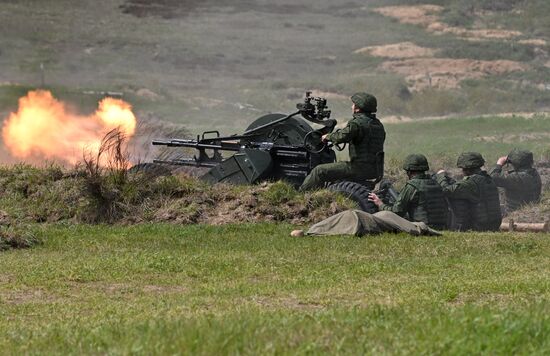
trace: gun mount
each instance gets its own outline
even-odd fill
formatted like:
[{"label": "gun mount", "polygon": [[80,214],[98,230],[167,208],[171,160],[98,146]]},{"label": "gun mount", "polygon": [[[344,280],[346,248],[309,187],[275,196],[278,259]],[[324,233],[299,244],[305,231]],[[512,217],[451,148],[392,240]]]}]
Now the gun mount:
[{"label": "gun mount", "polygon": [[[259,117],[241,135],[221,136],[218,131],[207,131],[193,139],[178,139],[154,140],[152,144],[170,147],[195,149],[198,153],[190,157],[179,157],[175,159],[155,159],[154,163],[161,164],[178,165],[210,168],[200,179],[211,183],[253,184],[265,180],[284,180],[298,188],[313,168],[320,164],[336,162],[335,150],[343,150],[345,146],[327,145],[321,141],[321,136],[333,131],[337,122],[330,118],[331,112],[328,108],[326,99],[312,97],[310,92],[306,92],[304,102],[296,105],[297,111],[290,114],[270,114]],[[368,200],[368,194],[383,177],[383,151],[379,163],[377,180],[372,181],[356,182],[346,181],[332,182],[328,189],[343,194],[356,201],[361,209],[368,212],[376,212],[376,206]],[[320,125],[320,129],[314,129],[309,123]],[[233,152],[231,156],[224,157],[223,152]]]},{"label": "gun mount", "polygon": [[[211,183],[225,182],[236,184],[252,184],[262,180],[285,180],[298,187],[317,164],[336,162],[336,156],[332,148],[320,142],[321,135],[332,132],[336,124],[336,120],[330,119],[331,112],[327,107],[326,99],[311,97],[311,92],[306,92],[305,102],[297,104],[297,111],[288,115],[280,114],[270,114],[257,118],[241,135],[221,136],[218,131],[207,131],[193,139],[178,139],[154,140],[152,145],[160,145],[168,147],[184,147],[196,149],[198,154],[192,156],[166,160],[157,158],[154,163],[200,167],[207,167],[211,169],[200,178]],[[308,121],[323,126],[319,129],[314,130]],[[235,153],[228,157],[224,157],[223,151]]]}]

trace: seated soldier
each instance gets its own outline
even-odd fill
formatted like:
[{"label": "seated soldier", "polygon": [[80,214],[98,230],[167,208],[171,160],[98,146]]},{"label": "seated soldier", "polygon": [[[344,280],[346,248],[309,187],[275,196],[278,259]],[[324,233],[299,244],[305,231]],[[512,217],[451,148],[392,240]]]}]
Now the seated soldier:
[{"label": "seated soldier", "polygon": [[336,144],[343,143],[349,143],[349,162],[340,162],[321,164],[315,167],[305,179],[300,188],[301,191],[322,188],[325,183],[340,180],[350,180],[354,181],[372,179],[378,177],[377,154],[382,151],[386,135],[383,125],[374,114],[377,110],[377,99],[372,95],[360,92],[351,96],[353,117],[344,128],[322,136],[323,142],[331,141]]},{"label": "seated soldier", "polygon": [[452,217],[449,229],[463,231],[469,230],[482,231],[498,231],[502,220],[498,190],[495,184],[487,173],[481,169],[485,162],[481,154],[474,152],[465,152],[458,157],[457,166],[462,169],[464,176],[463,180],[455,181],[449,178],[444,170],[437,171],[436,179],[443,189],[443,191],[450,201]]},{"label": "seated soldier", "polygon": [[421,154],[411,154],[404,161],[403,168],[406,172],[409,179],[393,205],[384,204],[380,198],[374,193],[369,194],[369,199],[382,211],[386,210],[393,212],[406,219],[413,222],[423,222],[435,229],[446,229],[448,208],[441,186],[426,173],[429,168],[428,162],[425,156]]},{"label": "seated soldier", "polygon": [[[490,175],[497,186],[504,188],[505,202],[505,212],[508,213],[517,209],[526,204],[539,202],[540,198],[542,186],[541,179],[536,169],[532,167],[533,163],[533,153],[525,150],[514,149],[506,156],[498,159],[495,167],[491,170]],[[503,166],[508,163],[512,164],[513,170],[503,173]]]}]

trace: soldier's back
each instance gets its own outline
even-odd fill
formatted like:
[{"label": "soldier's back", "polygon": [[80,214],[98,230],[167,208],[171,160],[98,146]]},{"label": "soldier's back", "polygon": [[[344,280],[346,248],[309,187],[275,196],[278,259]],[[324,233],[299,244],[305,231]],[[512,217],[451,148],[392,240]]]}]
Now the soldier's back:
[{"label": "soldier's back", "polygon": [[502,220],[502,216],[500,208],[500,202],[498,189],[491,177],[484,171],[472,175],[469,180],[475,183],[478,189],[479,195],[479,201],[473,206],[472,221],[472,229],[479,231],[498,231]]},{"label": "soldier's back", "polygon": [[441,187],[434,179],[427,175],[421,175],[408,181],[407,184],[413,186],[416,191],[417,198],[414,201],[409,208],[408,214],[411,220],[424,222],[431,227],[438,229],[443,229],[447,228],[447,222],[448,206]]},{"label": "soldier's back", "polygon": [[507,213],[518,209],[525,204],[534,203],[538,202],[540,199],[542,184],[540,176],[536,169],[530,168],[510,172],[502,178],[495,179],[496,184],[504,189],[506,208]]}]

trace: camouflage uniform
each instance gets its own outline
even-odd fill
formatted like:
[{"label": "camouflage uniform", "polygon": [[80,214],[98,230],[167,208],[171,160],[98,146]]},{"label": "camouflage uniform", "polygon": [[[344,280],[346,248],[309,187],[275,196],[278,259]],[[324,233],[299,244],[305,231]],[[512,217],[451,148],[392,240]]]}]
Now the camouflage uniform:
[{"label": "camouflage uniform", "polygon": [[358,93],[350,98],[363,112],[355,113],[345,128],[337,130],[327,136],[327,140],[336,144],[343,143],[349,143],[349,151],[350,161],[322,164],[315,167],[306,178],[299,190],[308,190],[322,187],[327,182],[331,182],[341,180],[349,180],[356,181],[377,178],[377,153],[382,152],[386,134],[382,124],[373,113],[376,111],[376,99],[371,95],[364,93]]},{"label": "camouflage uniform", "polygon": [[466,231],[466,230],[487,231],[498,231],[502,220],[498,190],[491,178],[486,172],[480,169],[484,163],[482,156],[478,153],[474,152],[467,152],[460,155],[457,163],[457,167],[473,170],[472,174],[467,176],[462,180],[457,182],[453,181],[443,174],[437,174],[436,179],[443,189],[444,193],[450,200],[452,212],[452,220],[449,227],[453,230]]},{"label": "camouflage uniform", "polygon": [[542,186],[541,179],[536,169],[532,168],[533,160],[532,152],[514,149],[508,156],[508,160],[512,165],[515,170],[503,174],[502,166],[497,164],[491,171],[490,175],[497,186],[504,188],[505,200],[505,211],[510,212],[516,210],[526,204],[539,202]]},{"label": "camouflage uniform", "polygon": [[410,179],[401,191],[397,200],[393,205],[383,204],[378,208],[381,210],[390,211],[415,222],[424,222],[429,226],[436,229],[446,229],[448,207],[441,186],[430,176],[424,173],[429,167],[426,157],[418,154],[408,155],[402,168],[408,171],[420,172]]}]

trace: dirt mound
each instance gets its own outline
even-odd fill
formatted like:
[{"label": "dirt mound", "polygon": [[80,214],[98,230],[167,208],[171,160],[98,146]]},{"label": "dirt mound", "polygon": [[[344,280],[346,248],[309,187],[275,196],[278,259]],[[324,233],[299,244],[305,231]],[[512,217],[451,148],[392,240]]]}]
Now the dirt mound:
[{"label": "dirt mound", "polygon": [[[329,216],[350,207],[350,203],[346,202],[327,191],[302,194],[284,182],[268,183],[259,186],[237,187],[223,184],[212,186],[207,186],[197,181],[190,181],[189,177],[181,176],[176,178],[187,184],[196,184],[200,189],[189,192],[183,196],[165,200],[158,205],[150,219],[145,221],[168,222],[182,224],[205,223],[203,224],[219,225],[233,223],[245,223],[264,221],[284,221],[296,224],[304,224],[316,221],[323,216]],[[125,222],[134,222],[135,215]]]},{"label": "dirt mound", "polygon": [[441,6],[435,5],[424,5],[408,6],[405,5],[401,6],[391,6],[376,8],[374,11],[388,17],[396,18],[399,22],[407,24],[421,25],[426,27],[439,20],[439,13],[445,9]]},{"label": "dirt mound", "polygon": [[425,5],[405,6],[392,6],[377,8],[374,11],[388,17],[396,18],[400,23],[418,25],[424,27],[430,32],[437,34],[453,34],[459,37],[479,39],[510,39],[521,35],[521,32],[502,29],[469,29],[451,26],[442,22],[439,15],[445,8],[435,5]]},{"label": "dirt mound", "polygon": [[513,212],[508,215],[503,219],[508,222],[511,218],[514,222],[529,223],[544,223],[548,221],[550,216],[550,198],[548,194],[542,197],[540,204],[533,204],[526,206],[519,210]]},{"label": "dirt mound", "polygon": [[381,69],[404,75],[408,83],[411,90],[418,91],[427,88],[450,89],[457,88],[461,81],[468,79],[478,79],[486,76],[526,70],[528,66],[522,63],[506,60],[486,61],[467,59],[433,58],[417,58],[411,59],[388,61],[381,64]]},{"label": "dirt mound", "polygon": [[[354,52],[373,56],[397,59],[381,63],[381,69],[403,75],[411,91],[420,91],[427,88],[446,89],[457,89],[462,81],[468,79],[479,79],[486,76],[503,74],[511,72],[528,70],[528,66],[519,62],[504,60],[487,61],[468,59],[432,58],[438,51],[434,49],[420,47],[410,42],[405,42],[389,45],[364,47]],[[440,21],[440,14],[445,8],[435,5],[418,5],[416,6],[392,6],[377,8],[374,11],[386,16],[394,18],[402,23],[422,26],[428,31],[438,34],[452,34],[465,39],[472,40],[499,39],[509,39],[522,35],[517,31],[511,31],[503,29],[469,29],[450,26]],[[546,41],[534,40],[522,40],[524,44],[542,45]]]},{"label": "dirt mound", "polygon": [[364,47],[353,52],[359,54],[365,54],[378,57],[395,58],[410,58],[429,57],[433,57],[437,51],[433,49],[421,47],[411,42],[404,42],[400,43],[387,45],[375,46]]},{"label": "dirt mound", "polygon": [[[268,183],[254,186],[237,186],[220,184],[211,186],[186,174],[172,176],[152,177],[145,172],[129,173],[105,170],[92,174],[83,167],[71,170],[55,167],[40,169],[29,166],[0,167],[0,203],[6,211],[0,213],[1,220],[16,224],[26,223],[68,221],[91,223],[116,223],[167,222],[181,224],[221,224],[266,221],[283,221],[298,224],[306,224],[323,219],[333,214],[355,207],[353,203],[339,195],[326,190],[315,192],[301,193],[285,182]],[[0,233],[0,245],[3,238]],[[9,241],[16,241],[11,236]]]},{"label": "dirt mound", "polygon": [[518,31],[507,30],[497,29],[475,29],[475,30],[449,26],[441,22],[435,22],[427,27],[427,31],[433,32],[437,34],[451,34],[455,35],[459,37],[477,39],[510,39],[522,35],[522,33]]},{"label": "dirt mound", "polygon": [[546,40],[542,39],[529,39],[525,40],[521,40],[517,42],[519,43],[522,44],[545,47],[548,43]]}]

